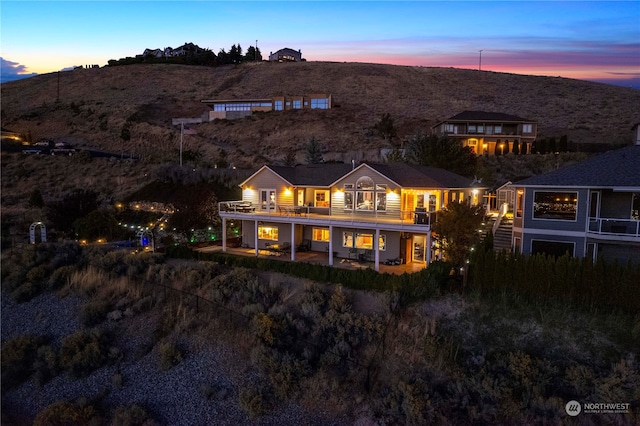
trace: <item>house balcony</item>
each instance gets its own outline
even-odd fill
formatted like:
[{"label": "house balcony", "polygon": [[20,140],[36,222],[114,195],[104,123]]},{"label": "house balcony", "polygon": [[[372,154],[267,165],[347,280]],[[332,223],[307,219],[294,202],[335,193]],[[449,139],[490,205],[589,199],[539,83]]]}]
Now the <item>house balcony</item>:
[{"label": "house balcony", "polygon": [[384,212],[363,212],[353,211],[338,213],[329,208],[319,208],[303,206],[275,206],[271,209],[262,210],[260,205],[256,205],[243,201],[230,201],[219,203],[219,213],[222,218],[241,220],[248,220],[271,221],[322,226],[359,227],[368,227],[393,231],[426,233],[431,229],[431,223],[436,221],[436,212],[428,212],[419,210]]},{"label": "house balcony", "polygon": [[588,235],[594,238],[621,241],[640,242],[640,220],[609,218],[590,218],[589,220]]}]

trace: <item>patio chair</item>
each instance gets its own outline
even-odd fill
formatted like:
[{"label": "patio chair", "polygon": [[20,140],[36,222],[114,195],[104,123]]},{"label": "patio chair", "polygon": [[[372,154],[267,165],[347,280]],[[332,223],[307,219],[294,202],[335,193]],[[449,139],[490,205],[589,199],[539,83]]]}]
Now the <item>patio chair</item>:
[{"label": "patio chair", "polygon": [[301,244],[297,247],[297,251],[300,252],[310,251],[311,249],[311,241],[308,239],[304,239]]},{"label": "patio chair", "polygon": [[280,247],[279,251],[282,253],[284,253],[289,252],[291,248],[291,244],[288,242],[283,242]]},{"label": "patio chair", "polygon": [[348,252],[348,256],[351,260],[353,255],[353,259],[359,260],[358,251],[356,248],[350,248]]}]

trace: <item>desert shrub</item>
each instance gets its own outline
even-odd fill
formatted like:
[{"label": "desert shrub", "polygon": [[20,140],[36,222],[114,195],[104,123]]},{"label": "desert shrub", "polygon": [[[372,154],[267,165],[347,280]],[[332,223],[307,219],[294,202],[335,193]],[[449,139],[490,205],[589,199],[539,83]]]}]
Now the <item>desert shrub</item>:
[{"label": "desert shrub", "polygon": [[83,307],[80,314],[80,320],[82,324],[86,327],[91,327],[95,326],[99,324],[105,320],[107,314],[111,308],[111,304],[105,300],[96,300],[98,301],[87,302]]},{"label": "desert shrub", "polygon": [[44,286],[40,283],[36,283],[27,281],[15,289],[11,294],[12,298],[18,303],[22,303],[28,301],[32,299],[42,292]]},{"label": "desert shrub", "polygon": [[267,383],[261,380],[257,383],[253,383],[249,385],[241,387],[239,391],[239,400],[242,407],[252,419],[254,419],[263,415],[270,411],[273,407],[274,401],[272,397],[273,391]]},{"label": "desert shrub", "polygon": [[183,352],[179,349],[175,343],[167,342],[163,342],[159,344],[158,349],[159,358],[158,362],[159,368],[163,371],[165,371],[180,363],[183,359]]},{"label": "desert shrub", "polygon": [[49,277],[47,285],[49,289],[54,290],[58,289],[64,286],[69,280],[72,274],[77,271],[78,267],[74,265],[69,265],[65,266],[62,266],[54,270]]},{"label": "desert shrub", "polygon": [[23,382],[30,376],[33,370],[33,365],[37,358],[37,353],[38,349],[45,341],[44,337],[31,335],[21,335],[13,339],[9,340],[2,345],[1,354],[1,366],[2,388],[3,390],[11,388]]},{"label": "desert shrub", "polygon": [[158,424],[147,411],[145,408],[137,404],[133,404],[128,406],[119,406],[115,411],[111,422],[111,426],[153,426]]},{"label": "desert shrub", "polygon": [[419,378],[415,378],[408,381],[400,380],[393,384],[382,389],[381,401],[384,415],[401,424],[418,425],[431,423],[434,418],[434,409],[431,404],[429,391],[425,382]]},{"label": "desert shrub", "polygon": [[82,401],[75,403],[67,401],[58,401],[39,412],[36,416],[33,423],[34,426],[56,426],[79,425],[98,425],[102,424],[102,419],[92,405],[88,405]]},{"label": "desert shrub", "polygon": [[106,364],[109,360],[109,358],[118,355],[117,350],[110,351],[110,339],[99,330],[94,328],[90,330],[82,330],[64,338],[62,342],[60,353],[60,363],[62,368],[66,370],[74,377],[83,377]]},{"label": "desert shrub", "polygon": [[59,367],[59,363],[58,354],[54,347],[47,345],[45,345],[38,348],[36,358],[33,365],[34,376],[38,385],[41,386],[57,374]]}]

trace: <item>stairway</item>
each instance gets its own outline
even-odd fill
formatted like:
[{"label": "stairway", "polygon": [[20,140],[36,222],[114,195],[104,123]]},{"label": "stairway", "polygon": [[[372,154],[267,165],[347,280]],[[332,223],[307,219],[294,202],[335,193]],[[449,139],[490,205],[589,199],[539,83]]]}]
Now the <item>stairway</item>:
[{"label": "stairway", "polygon": [[499,226],[494,235],[493,243],[494,251],[511,251],[512,232],[513,224],[513,220],[506,217],[503,217]]}]

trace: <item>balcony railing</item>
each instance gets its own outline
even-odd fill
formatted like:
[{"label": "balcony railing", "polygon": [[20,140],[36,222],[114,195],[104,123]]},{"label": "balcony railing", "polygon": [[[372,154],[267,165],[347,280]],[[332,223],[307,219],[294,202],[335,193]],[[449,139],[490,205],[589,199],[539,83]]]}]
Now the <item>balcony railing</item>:
[{"label": "balcony railing", "polygon": [[636,220],[624,219],[591,218],[590,218],[589,225],[589,232],[601,234],[614,235],[631,236],[640,237],[640,221]]},{"label": "balcony railing", "polygon": [[219,203],[219,214],[231,213],[249,217],[254,216],[270,216],[276,218],[290,218],[302,221],[320,220],[329,223],[333,222],[370,223],[409,225],[431,225],[436,219],[436,212],[430,212],[419,210],[405,210],[381,213],[373,211],[369,212],[349,211],[338,213],[330,208],[318,208],[307,206],[278,205],[271,208],[263,209],[258,205],[245,201],[228,201]]}]

